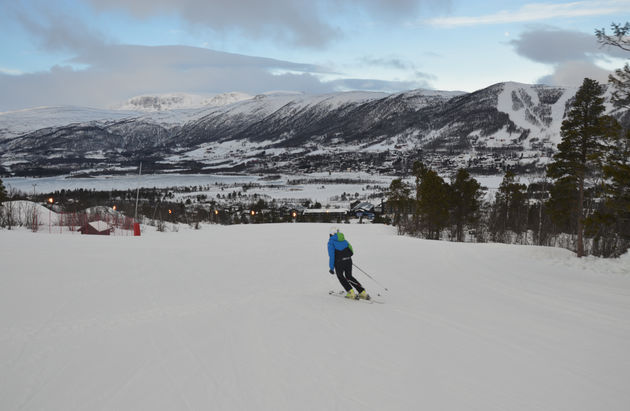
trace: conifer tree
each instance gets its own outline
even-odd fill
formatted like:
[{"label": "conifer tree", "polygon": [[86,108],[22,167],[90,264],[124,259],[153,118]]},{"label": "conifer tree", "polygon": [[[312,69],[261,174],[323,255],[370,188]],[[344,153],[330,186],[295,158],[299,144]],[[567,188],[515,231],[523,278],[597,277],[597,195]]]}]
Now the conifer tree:
[{"label": "conifer tree", "polygon": [[625,108],[630,110],[630,64],[626,63],[622,69],[616,69],[614,74],[609,75],[609,82],[613,87],[614,89],[611,96],[611,100],[615,107],[619,109]]},{"label": "conifer tree", "polygon": [[387,194],[388,203],[394,212],[393,226],[399,226],[402,214],[407,212],[410,200],[410,187],[400,179],[394,179],[390,184]]},{"label": "conifer tree", "polygon": [[612,148],[611,152],[604,167],[604,175],[608,182],[607,187],[607,196],[606,206],[611,214],[616,226],[616,232],[626,240],[630,240],[630,129],[623,133],[619,133],[617,139],[613,140]]},{"label": "conifer tree", "polygon": [[429,169],[420,161],[415,161],[412,167],[412,174],[415,178],[415,193],[416,195],[415,200],[412,204],[413,212],[413,231],[417,233],[420,229],[420,223],[419,202],[422,195],[420,189],[422,181],[426,173]]},{"label": "conifer tree", "polygon": [[464,226],[475,224],[479,217],[478,213],[480,209],[483,192],[479,183],[464,169],[459,169],[450,186],[450,210],[452,223],[455,226],[456,240],[460,242],[464,240]]},{"label": "conifer tree", "polygon": [[444,227],[448,224],[448,201],[449,189],[447,183],[434,171],[429,169],[424,172],[418,187],[418,197],[417,201],[418,211],[421,226],[427,231],[427,238],[439,239],[440,233]]},{"label": "conifer tree", "polygon": [[[619,109],[624,108],[630,109],[630,64],[626,63],[623,68],[615,70],[614,74],[609,75],[609,82],[614,88],[611,98],[612,103]],[[599,44],[617,47],[623,50],[630,52],[630,23],[626,22],[623,26],[621,24],[613,23],[611,25],[612,34],[606,33],[605,29],[596,30],[596,34]]]},{"label": "conifer tree", "polygon": [[608,34],[604,28],[600,30],[595,29],[596,36],[599,42],[603,45],[610,45],[621,48],[623,50],[630,52],[630,23],[626,22],[623,26],[619,23],[612,23],[611,26],[612,34]]},{"label": "conifer tree", "polygon": [[7,193],[5,188],[1,179],[0,180],[0,206],[7,198]]},{"label": "conifer tree", "polygon": [[494,231],[502,233],[509,230],[518,233],[522,232],[525,224],[524,218],[526,215],[526,186],[518,182],[516,175],[512,170],[507,170],[496,194],[493,217],[493,223]]},{"label": "conifer tree", "polygon": [[555,227],[554,231],[559,232],[573,233],[577,232],[577,223],[578,217],[577,210],[578,196],[577,185],[575,176],[567,175],[554,181],[549,188],[549,199],[546,205],[546,209]]},{"label": "conifer tree", "polygon": [[[611,137],[613,119],[603,114],[605,110],[603,97],[604,89],[597,81],[585,78],[582,85],[578,91],[567,115],[567,119],[563,121],[561,129],[562,142],[558,145],[558,150],[547,170],[548,176],[555,180],[561,187],[554,187],[551,191],[551,206],[568,206],[575,218],[575,230],[577,234],[577,255],[581,258],[584,254],[584,225],[586,217],[585,208],[587,178],[601,174],[602,168],[602,162],[607,151],[606,140]],[[569,198],[561,199],[554,196],[559,191]]]}]

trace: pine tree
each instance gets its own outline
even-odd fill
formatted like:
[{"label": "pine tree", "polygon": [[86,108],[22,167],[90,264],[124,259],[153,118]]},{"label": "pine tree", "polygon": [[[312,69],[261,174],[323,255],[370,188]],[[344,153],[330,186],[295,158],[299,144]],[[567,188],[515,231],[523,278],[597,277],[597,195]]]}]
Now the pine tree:
[{"label": "pine tree", "polygon": [[387,194],[388,203],[394,212],[393,226],[399,226],[401,217],[402,214],[407,212],[410,200],[410,187],[400,179],[394,179],[390,184]]},{"label": "pine tree", "polygon": [[625,134],[619,133],[617,139],[613,141],[611,152],[604,167],[604,176],[609,182],[607,186],[607,191],[608,197],[606,203],[607,208],[609,209],[616,226],[616,231],[619,235],[627,240],[630,240],[630,130],[626,130]]},{"label": "pine tree", "polygon": [[518,182],[515,173],[511,170],[507,170],[496,194],[493,217],[494,232],[504,233],[506,231],[512,231],[518,233],[522,232],[525,224],[526,210],[526,186]]},{"label": "pine tree", "polygon": [[464,241],[464,225],[474,225],[479,219],[478,213],[480,209],[483,192],[478,181],[471,177],[469,173],[463,169],[459,169],[450,186],[450,207],[451,221],[455,227],[456,239],[458,242]]},{"label": "pine tree", "polygon": [[577,232],[577,227],[576,223],[578,219],[577,208],[578,210],[578,195],[576,177],[568,175],[558,179],[552,183],[549,189],[549,200],[547,201],[546,208],[552,221],[555,226],[555,232],[560,232],[573,233]]},{"label": "pine tree", "polygon": [[611,137],[613,119],[603,114],[605,110],[603,97],[604,87],[594,80],[585,78],[582,85],[578,91],[567,115],[567,119],[563,121],[561,129],[562,142],[558,145],[558,150],[547,170],[548,176],[556,180],[556,184],[561,184],[561,192],[569,198],[554,198],[554,194],[558,193],[557,187],[551,190],[551,203],[559,207],[568,206],[576,219],[575,224],[577,235],[577,255],[581,258],[584,254],[584,226],[586,217],[585,208],[587,179],[594,176],[601,175],[603,159],[607,150],[606,140]]},{"label": "pine tree", "polygon": [[614,74],[609,75],[609,82],[614,88],[611,96],[611,100],[615,107],[619,109],[623,108],[630,109],[630,66],[627,62],[622,69],[616,69]]},{"label": "pine tree", "polygon": [[425,175],[429,169],[420,161],[415,161],[412,167],[412,174],[415,178],[415,192],[416,196],[414,202],[412,202],[413,220],[413,232],[417,234],[420,230],[420,223],[419,202],[422,195],[420,191],[421,183]]},{"label": "pine tree", "polygon": [[[630,108],[630,66],[627,62],[623,68],[615,70],[614,74],[609,75],[609,82],[614,88],[611,99],[616,108]],[[596,34],[599,44],[617,47],[623,50],[630,52],[630,23],[626,22],[624,26],[612,22],[611,27],[613,34],[611,35],[607,34],[605,29],[596,30]]]},{"label": "pine tree", "polygon": [[421,226],[426,229],[428,238],[439,239],[440,233],[447,225],[449,216],[448,209],[448,201],[449,189],[447,183],[434,171],[429,169],[424,172],[423,177],[418,187],[418,197],[417,201],[418,209],[418,214]]},{"label": "pine tree", "polygon": [[0,180],[0,205],[5,201],[7,200],[7,193],[5,188],[1,179]]}]

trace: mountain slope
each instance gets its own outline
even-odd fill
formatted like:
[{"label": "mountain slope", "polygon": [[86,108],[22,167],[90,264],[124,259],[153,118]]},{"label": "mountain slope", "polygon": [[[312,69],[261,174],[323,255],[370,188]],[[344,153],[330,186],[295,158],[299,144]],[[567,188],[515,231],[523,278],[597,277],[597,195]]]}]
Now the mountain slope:
[{"label": "mountain slope", "polygon": [[[378,93],[343,93],[315,96],[280,93],[263,95],[225,105],[195,109],[158,111],[149,113],[112,111],[103,113],[103,118],[96,120],[93,113],[67,125],[56,120],[33,125],[35,129],[17,136],[32,113],[0,113],[0,130],[4,130],[4,140],[0,140],[0,159],[4,167],[15,173],[28,173],[34,167],[43,168],[54,174],[85,168],[86,161],[78,162],[79,158],[95,158],[94,153],[100,153],[101,161],[89,161],[90,168],[105,169],[143,162],[154,170],[187,169],[199,172],[212,172],[225,170],[270,171],[324,171],[331,168],[364,170],[368,167],[383,167],[385,171],[396,171],[419,159],[437,168],[465,167],[483,172],[499,172],[507,166],[519,166],[529,170],[544,167],[560,139],[559,132],[566,110],[577,89],[511,83],[501,83],[473,93],[442,92],[419,90],[389,95]],[[65,153],[51,162],[50,153]],[[67,119],[70,113],[64,112],[59,116]]]},{"label": "mountain slope", "polygon": [[360,272],[355,273],[372,294],[380,292],[387,303],[370,305],[327,296],[328,290],[341,287],[327,271],[326,243],[329,226],[319,224],[207,226],[199,230],[182,229],[176,233],[146,232],[140,238],[37,234],[23,231],[0,231],[0,260],[4,262],[0,275],[0,405],[2,409],[148,409],[279,410],[436,410],[626,410],[630,395],[626,386],[630,376],[627,342],[630,337],[630,275],[627,254],[618,260],[576,259],[570,251],[540,247],[449,243],[396,236],[391,228],[379,225],[344,225],[343,230],[355,249],[354,262],[389,288],[387,295]]},{"label": "mountain slope", "polygon": [[235,103],[241,101],[250,99],[253,97],[244,93],[233,92],[231,93],[225,93],[209,97],[183,93],[175,93],[160,95],[150,95],[133,97],[126,102],[114,108],[118,110],[124,110],[150,112],[170,110],[198,108],[222,106]]}]

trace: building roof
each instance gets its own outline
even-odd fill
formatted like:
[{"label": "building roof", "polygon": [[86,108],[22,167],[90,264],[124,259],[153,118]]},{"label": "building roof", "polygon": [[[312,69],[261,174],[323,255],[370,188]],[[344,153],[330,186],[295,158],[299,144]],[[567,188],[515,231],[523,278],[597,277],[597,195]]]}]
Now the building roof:
[{"label": "building roof", "polygon": [[352,208],[353,211],[360,210],[371,210],[375,207],[374,206],[372,203],[368,202],[362,202]]},{"label": "building roof", "polygon": [[111,228],[107,223],[101,220],[97,220],[99,221],[94,221],[89,223],[90,226],[97,231],[100,232],[108,230]]},{"label": "building roof", "polygon": [[346,214],[349,210],[345,208],[320,208],[318,209],[306,209],[302,212],[305,214]]}]

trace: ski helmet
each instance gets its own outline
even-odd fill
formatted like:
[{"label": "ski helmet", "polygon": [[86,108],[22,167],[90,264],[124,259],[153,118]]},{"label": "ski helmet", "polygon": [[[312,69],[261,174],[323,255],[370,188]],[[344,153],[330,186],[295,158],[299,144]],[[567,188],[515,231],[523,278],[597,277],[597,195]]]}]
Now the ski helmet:
[{"label": "ski helmet", "polygon": [[339,229],[338,228],[333,226],[333,227],[330,228],[329,232],[329,236],[332,236],[338,233],[339,231]]}]

